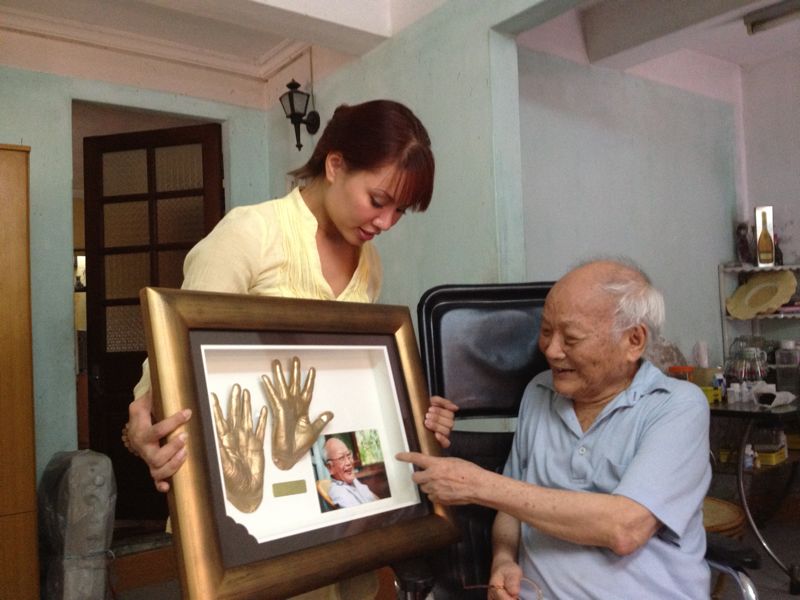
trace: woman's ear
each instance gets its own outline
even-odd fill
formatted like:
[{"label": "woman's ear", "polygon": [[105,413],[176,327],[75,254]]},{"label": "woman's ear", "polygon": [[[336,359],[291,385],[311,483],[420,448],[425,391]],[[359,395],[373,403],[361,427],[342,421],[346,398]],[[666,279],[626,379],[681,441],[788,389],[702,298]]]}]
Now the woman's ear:
[{"label": "woman's ear", "polygon": [[326,178],[329,183],[333,183],[337,175],[345,170],[345,163],[342,155],[338,152],[329,152],[326,157],[325,162],[325,170]]}]

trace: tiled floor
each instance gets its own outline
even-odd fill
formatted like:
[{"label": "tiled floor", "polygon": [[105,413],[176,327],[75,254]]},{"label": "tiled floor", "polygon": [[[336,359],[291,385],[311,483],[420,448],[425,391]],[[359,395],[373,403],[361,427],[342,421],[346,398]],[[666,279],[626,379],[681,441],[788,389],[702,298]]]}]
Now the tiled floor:
[{"label": "tiled floor", "polygon": [[[800,508],[795,500],[793,510],[795,519],[776,519],[763,527],[762,534],[779,559],[788,567],[793,564],[800,564]],[[760,546],[754,535],[749,532],[744,539],[760,551],[762,558],[762,565],[760,569],[751,571],[750,575],[756,585],[760,600],[792,600],[800,598],[800,594],[796,595],[789,595],[789,578],[766,553]],[[733,595],[726,595],[726,599],[737,597]]]}]

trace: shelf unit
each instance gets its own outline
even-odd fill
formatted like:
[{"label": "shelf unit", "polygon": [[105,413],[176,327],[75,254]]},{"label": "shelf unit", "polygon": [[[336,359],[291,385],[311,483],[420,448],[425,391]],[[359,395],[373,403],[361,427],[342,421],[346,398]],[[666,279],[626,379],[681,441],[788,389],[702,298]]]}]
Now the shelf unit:
[{"label": "shelf unit", "polygon": [[767,321],[794,321],[800,324],[800,313],[777,313],[765,315],[758,315],[748,320],[738,319],[728,316],[726,306],[726,299],[731,295],[738,285],[738,278],[740,273],[752,274],[773,271],[794,271],[797,279],[800,274],[800,264],[795,264],[767,267],[758,267],[751,265],[736,264],[722,264],[718,266],[720,309],[722,332],[723,358],[727,361],[731,342],[731,327],[733,323],[745,323],[749,322],[751,335],[762,335],[761,324]]}]

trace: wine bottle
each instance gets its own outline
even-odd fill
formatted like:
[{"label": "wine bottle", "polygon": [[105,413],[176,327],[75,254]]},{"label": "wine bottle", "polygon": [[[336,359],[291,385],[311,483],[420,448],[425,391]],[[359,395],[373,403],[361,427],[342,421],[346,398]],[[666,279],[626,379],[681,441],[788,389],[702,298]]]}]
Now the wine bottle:
[{"label": "wine bottle", "polygon": [[767,215],[766,211],[761,211],[761,231],[757,241],[758,263],[764,265],[769,265],[774,263],[774,244],[772,238],[769,233],[767,222]]}]

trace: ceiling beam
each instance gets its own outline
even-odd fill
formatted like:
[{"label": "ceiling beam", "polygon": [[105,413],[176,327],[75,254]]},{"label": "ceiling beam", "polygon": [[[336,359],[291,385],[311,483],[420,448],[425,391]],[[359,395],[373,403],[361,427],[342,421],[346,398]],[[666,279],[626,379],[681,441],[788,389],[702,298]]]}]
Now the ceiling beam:
[{"label": "ceiling beam", "polygon": [[[284,0],[195,0],[141,0],[147,3],[174,11],[207,18],[310,43],[352,55],[360,56],[378,45],[389,37],[390,26],[387,0],[370,5],[370,11],[360,10],[362,18],[368,13],[375,16],[358,19],[355,10],[335,11],[330,6],[341,4],[315,0],[294,1]],[[349,4],[352,8],[361,3],[353,2]]]},{"label": "ceiling beam", "polygon": [[580,12],[581,22],[589,63],[624,69],[663,54],[679,43],[674,38],[687,31],[700,26],[740,17],[744,12],[767,3],[763,0],[607,0],[590,5]]}]

